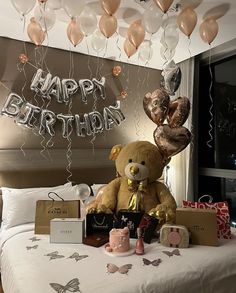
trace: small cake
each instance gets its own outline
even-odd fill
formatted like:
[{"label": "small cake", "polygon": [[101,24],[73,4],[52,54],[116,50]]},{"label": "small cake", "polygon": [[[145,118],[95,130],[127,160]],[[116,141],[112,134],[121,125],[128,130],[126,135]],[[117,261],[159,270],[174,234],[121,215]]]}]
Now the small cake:
[{"label": "small cake", "polygon": [[106,251],[111,252],[119,253],[123,253],[129,251],[130,249],[130,240],[129,229],[126,227],[122,229],[112,229],[109,234],[109,243],[106,247]]}]

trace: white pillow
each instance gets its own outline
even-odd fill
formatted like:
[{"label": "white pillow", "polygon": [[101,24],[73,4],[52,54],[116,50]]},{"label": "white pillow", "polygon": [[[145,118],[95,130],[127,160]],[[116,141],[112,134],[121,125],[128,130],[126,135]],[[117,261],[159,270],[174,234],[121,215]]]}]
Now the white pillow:
[{"label": "white pillow", "polygon": [[[35,221],[35,214],[36,202],[39,200],[44,200],[48,199],[48,193],[53,191],[66,200],[78,200],[77,190],[77,186],[72,186],[67,184],[65,185],[54,187],[35,188],[21,189],[14,189],[2,188],[3,205],[2,224],[2,229],[8,229],[11,227],[27,223],[31,223]],[[55,199],[57,198],[52,195]]]},{"label": "white pillow", "polygon": [[93,190],[93,195],[96,196],[98,192],[102,187],[106,185],[105,183],[103,184],[94,184],[91,186],[92,192]]}]

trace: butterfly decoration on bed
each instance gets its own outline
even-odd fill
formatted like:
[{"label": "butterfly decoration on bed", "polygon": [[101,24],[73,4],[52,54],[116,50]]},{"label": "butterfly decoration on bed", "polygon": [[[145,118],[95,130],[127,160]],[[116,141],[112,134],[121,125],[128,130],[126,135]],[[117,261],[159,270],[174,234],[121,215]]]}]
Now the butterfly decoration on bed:
[{"label": "butterfly decoration on bed", "polygon": [[152,261],[151,261],[145,258],[143,258],[143,265],[146,265],[159,266],[159,265],[162,261],[160,258],[156,259]]},{"label": "butterfly decoration on bed", "polygon": [[44,256],[49,256],[50,257],[49,260],[53,260],[58,259],[66,257],[62,255],[59,255],[58,251],[54,251],[54,252],[49,253]]},{"label": "butterfly decoration on bed", "polygon": [[78,278],[75,278],[70,281],[64,286],[57,283],[50,283],[50,285],[56,292],[61,293],[66,293],[67,291],[72,292],[81,292],[79,286],[80,283],[79,282]]},{"label": "butterfly decoration on bed", "polygon": [[175,249],[172,251],[162,251],[162,252],[170,257],[175,256],[173,255],[180,256],[181,256],[179,249]]},{"label": "butterfly decoration on bed", "polygon": [[34,236],[35,237],[33,237],[28,240],[32,240],[30,241],[34,242],[42,240],[38,238]]},{"label": "butterfly decoration on bed", "polygon": [[26,248],[27,250],[36,249],[38,248],[38,245],[33,245],[35,246],[26,246]]},{"label": "butterfly decoration on bed", "polygon": [[88,255],[78,255],[80,254],[76,252],[74,253],[70,256],[67,258],[74,259],[75,259],[76,262],[78,262],[78,261],[88,257]]},{"label": "butterfly decoration on bed", "polygon": [[115,264],[109,263],[107,265],[107,271],[108,273],[112,273],[119,272],[121,274],[127,274],[129,270],[130,269],[132,268],[132,264],[126,264],[120,267],[116,266]]}]

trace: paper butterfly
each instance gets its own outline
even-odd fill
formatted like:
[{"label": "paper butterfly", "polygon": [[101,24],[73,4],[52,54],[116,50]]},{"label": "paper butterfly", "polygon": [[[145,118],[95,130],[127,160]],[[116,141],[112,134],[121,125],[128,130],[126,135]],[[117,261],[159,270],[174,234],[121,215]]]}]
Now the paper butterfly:
[{"label": "paper butterfly", "polygon": [[28,240],[31,240],[33,242],[39,241],[42,240],[36,237],[33,237]]},{"label": "paper butterfly", "polygon": [[63,255],[59,255],[58,252],[59,251],[57,251],[50,253],[45,255],[45,256],[49,256],[51,258],[48,260],[52,260],[60,258],[64,258],[64,256]]},{"label": "paper butterfly", "polygon": [[77,263],[80,259],[81,260],[88,257],[88,255],[78,255],[80,254],[76,252],[74,253],[70,256],[67,258],[74,259],[76,260]]},{"label": "paper butterfly", "polygon": [[145,258],[143,258],[143,264],[146,265],[150,265],[150,264],[154,266],[157,266],[163,261],[159,258],[152,261],[149,260]]},{"label": "paper butterfly", "polygon": [[111,263],[108,263],[107,266],[107,272],[110,273],[114,273],[118,271],[119,273],[123,274],[127,274],[129,270],[130,269],[132,268],[132,264],[126,264],[120,267],[118,267],[115,265]]},{"label": "paper butterfly", "polygon": [[56,292],[61,293],[66,293],[67,291],[72,292],[81,292],[79,288],[79,283],[80,285],[78,278],[75,278],[70,281],[64,286],[56,283],[50,283],[50,285]]},{"label": "paper butterfly", "polygon": [[180,256],[181,256],[179,249],[175,249],[171,252],[172,251],[162,251],[162,252],[170,257],[175,256],[173,255]]},{"label": "paper butterfly", "polygon": [[36,249],[38,248],[38,245],[33,245],[35,246],[26,246],[26,248],[27,250]]}]

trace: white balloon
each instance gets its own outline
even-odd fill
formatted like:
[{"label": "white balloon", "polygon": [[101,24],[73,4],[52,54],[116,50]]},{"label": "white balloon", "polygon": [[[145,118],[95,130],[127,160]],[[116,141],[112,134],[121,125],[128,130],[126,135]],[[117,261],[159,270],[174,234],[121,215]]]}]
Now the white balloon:
[{"label": "white balloon", "polygon": [[91,45],[94,50],[98,53],[104,50],[106,46],[106,39],[104,35],[99,31],[101,30],[97,30],[92,36],[91,41]]},{"label": "white balloon", "polygon": [[97,18],[96,14],[90,7],[86,6],[85,7],[81,13],[78,19],[79,21],[81,30],[85,36],[91,35],[96,29],[97,27]]},{"label": "white balloon", "polygon": [[161,39],[160,41],[162,45],[166,48],[170,50],[174,50],[178,44],[179,40],[179,32],[176,28],[175,26],[167,26],[164,30],[162,34]]},{"label": "white balloon", "polygon": [[40,25],[44,31],[49,31],[54,25],[56,20],[56,16],[55,11],[47,7],[39,6],[37,6],[34,12],[34,15],[36,20]]},{"label": "white balloon", "polygon": [[146,10],[143,15],[142,19],[142,23],[145,29],[148,33],[152,34],[156,33],[159,29],[162,23],[162,16],[160,12],[157,8],[153,7],[147,9]]},{"label": "white balloon", "polygon": [[149,41],[145,41],[139,46],[138,53],[139,51],[139,56],[140,60],[142,60],[144,62],[149,62],[153,55],[153,50],[151,46],[151,42]]},{"label": "white balloon", "polygon": [[58,20],[62,22],[65,22],[67,24],[69,23],[71,19],[70,18],[67,14],[64,9],[57,9],[59,10],[55,10],[56,14],[57,21]]},{"label": "white balloon", "polygon": [[19,13],[24,16],[28,14],[33,8],[35,6],[36,0],[11,0],[11,2],[12,4]]},{"label": "white balloon", "polygon": [[85,201],[90,195],[91,194],[91,190],[89,186],[86,184],[82,183],[76,186],[76,193],[79,198],[81,201]]},{"label": "white balloon", "polygon": [[65,10],[69,17],[75,17],[79,15],[82,11],[85,5],[85,0],[62,0],[62,6]]},{"label": "white balloon", "polygon": [[57,10],[62,8],[62,0],[48,0],[46,3],[47,7],[54,10]]},{"label": "white balloon", "polygon": [[160,54],[162,58],[162,59],[166,60],[170,60],[174,57],[175,53],[175,50],[171,50],[166,48],[167,47],[161,46],[160,50]]}]

